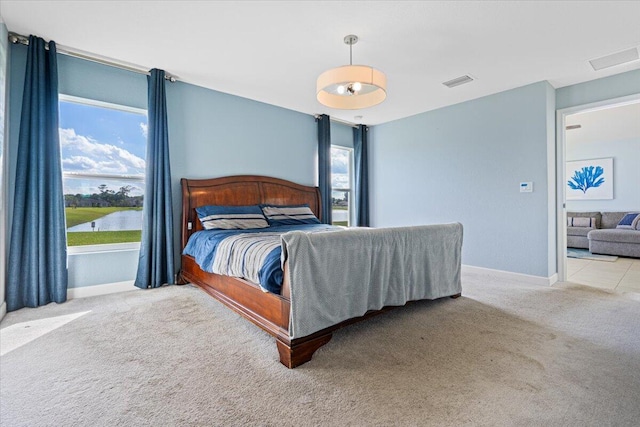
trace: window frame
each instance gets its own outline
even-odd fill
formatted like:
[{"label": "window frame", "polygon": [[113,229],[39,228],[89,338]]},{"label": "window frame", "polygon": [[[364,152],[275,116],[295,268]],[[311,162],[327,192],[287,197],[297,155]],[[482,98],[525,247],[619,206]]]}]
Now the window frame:
[{"label": "window frame", "polygon": [[[67,246],[67,255],[98,253],[139,250],[141,242],[124,242],[122,243],[110,243],[94,245]],[[69,102],[78,104],[110,109],[143,115],[148,118],[148,110],[130,106],[112,103],[70,95],[59,93],[58,98],[58,102]],[[102,179],[141,183],[144,189],[146,186],[146,176],[103,174],[76,172],[65,172],[62,166],[62,179],[69,178]],[[65,216],[65,225],[66,223],[66,214]]]},{"label": "window frame", "polygon": [[[331,194],[335,191],[348,193],[348,212],[347,227],[352,227],[355,222],[354,202],[353,198],[354,168],[354,149],[351,147],[343,146],[341,145],[331,144],[331,149],[337,149],[347,151],[349,160],[348,164],[349,170],[348,177],[349,175],[349,187],[345,188],[337,187],[331,187]],[[332,220],[333,223],[333,217]]]}]

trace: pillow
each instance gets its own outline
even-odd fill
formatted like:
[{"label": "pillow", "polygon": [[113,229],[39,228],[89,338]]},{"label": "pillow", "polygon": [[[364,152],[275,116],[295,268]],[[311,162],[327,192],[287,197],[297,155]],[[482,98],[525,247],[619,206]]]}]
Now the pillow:
[{"label": "pillow", "polygon": [[584,217],[567,217],[567,226],[580,227],[591,227],[595,228],[596,226],[596,218]]},{"label": "pillow", "polygon": [[310,224],[319,224],[321,223],[311,210],[308,204],[304,204],[302,205],[288,205],[283,206],[273,205],[261,205],[262,210],[268,221],[271,226]]},{"label": "pillow", "polygon": [[637,229],[638,223],[640,220],[640,213],[627,213],[620,221],[616,227],[618,229]]},{"label": "pillow", "polygon": [[256,229],[270,227],[258,205],[248,206],[227,206],[209,205],[207,206],[196,207],[196,211],[201,222],[205,229]]}]

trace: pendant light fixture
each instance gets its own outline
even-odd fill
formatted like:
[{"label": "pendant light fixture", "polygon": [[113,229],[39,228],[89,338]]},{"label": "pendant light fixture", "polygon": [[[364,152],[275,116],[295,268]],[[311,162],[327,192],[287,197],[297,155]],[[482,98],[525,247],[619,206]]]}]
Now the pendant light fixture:
[{"label": "pendant light fixture", "polygon": [[384,101],[386,97],[386,77],[384,73],[369,66],[352,64],[352,46],[358,42],[357,35],[346,35],[343,42],[349,46],[350,52],[350,64],[325,71],[317,78],[317,100],[322,104],[330,108],[354,110],[374,106]]}]

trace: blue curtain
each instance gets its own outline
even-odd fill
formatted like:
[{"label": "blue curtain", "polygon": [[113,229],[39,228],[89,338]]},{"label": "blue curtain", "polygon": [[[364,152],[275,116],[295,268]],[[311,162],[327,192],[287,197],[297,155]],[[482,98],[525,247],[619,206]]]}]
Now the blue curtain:
[{"label": "blue curtain", "polygon": [[166,106],[165,75],[164,70],[152,69],[148,78],[148,134],[146,158],[146,168],[145,191],[143,209],[143,223],[139,261],[135,285],[140,288],[154,288],[174,283],[174,258],[172,195]]},{"label": "blue curtain", "polygon": [[369,213],[369,191],[368,168],[368,129],[366,125],[360,125],[353,130],[354,142],[354,165],[355,169],[354,178],[354,199],[356,223],[357,226],[370,226]]},{"label": "blue curtain", "polygon": [[17,154],[13,216],[9,254],[6,294],[7,310],[11,311],[26,307],[35,307],[53,302],[60,303],[66,301],[68,280],[65,218],[58,122],[58,85],[56,47],[55,42],[51,41],[47,52],[45,40],[31,35],[29,41]]},{"label": "blue curtain", "polygon": [[330,119],[328,115],[321,115],[317,118],[318,128],[318,158],[319,180],[319,187],[321,195],[322,210],[321,211],[321,219],[324,224],[331,224],[332,218],[331,165],[331,147],[330,124]]}]

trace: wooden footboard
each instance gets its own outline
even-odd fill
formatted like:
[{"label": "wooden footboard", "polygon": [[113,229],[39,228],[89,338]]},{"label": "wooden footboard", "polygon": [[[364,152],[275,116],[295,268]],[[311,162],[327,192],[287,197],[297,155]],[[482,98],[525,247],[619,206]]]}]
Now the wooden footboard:
[{"label": "wooden footboard", "polygon": [[[280,362],[288,368],[294,368],[311,360],[314,353],[321,347],[331,340],[333,332],[341,328],[380,314],[395,308],[395,306],[384,307],[383,309],[369,311],[365,315],[347,320],[317,332],[311,335],[295,339],[291,339],[288,332],[290,303],[287,299],[275,294],[263,292],[258,286],[244,280],[205,272],[201,270],[192,257],[183,255],[182,260],[183,269],[181,273],[182,282],[193,283],[225,305],[252,322],[275,338]],[[461,294],[451,295],[451,298],[457,298]]]},{"label": "wooden footboard", "polygon": [[218,300],[233,310],[237,312],[270,334],[286,343],[290,342],[288,330],[290,306],[289,301],[275,294],[262,291],[258,286],[241,279],[205,272],[198,266],[193,257],[183,255],[181,276],[188,282],[193,283]]},{"label": "wooden footboard", "polygon": [[244,280],[205,272],[199,268],[193,257],[182,255],[181,283],[190,283],[194,284],[225,305],[252,322],[275,338],[281,363],[289,368],[293,368],[311,360],[315,351],[331,339],[332,333],[337,327],[326,329],[310,336],[292,340],[288,331],[289,321],[290,303],[287,299],[275,294],[262,291],[258,286]]},{"label": "wooden footboard", "polygon": [[[181,281],[193,283],[218,300],[255,324],[276,338],[281,361],[285,366],[292,368],[308,361],[319,347],[329,341],[331,336],[330,332],[292,341],[288,333],[290,304],[288,299],[278,295],[263,292],[258,286],[240,279],[208,273],[201,270],[192,257],[183,255],[182,262]],[[305,186],[281,179],[261,176],[243,175],[210,179],[181,179],[182,202],[181,246],[184,250],[190,235],[202,228],[195,211],[196,207],[212,204],[238,206],[242,205],[271,204],[308,204],[317,217],[321,218],[319,189],[317,187]]]},{"label": "wooden footboard", "polygon": [[[330,341],[333,331],[348,325],[387,311],[394,307],[386,307],[381,310],[371,311],[362,316],[345,321],[304,337],[293,339],[289,336],[290,302],[288,297],[262,291],[260,287],[247,281],[241,279],[204,272],[191,256],[183,255],[181,272],[179,282],[184,283],[189,282],[196,285],[225,305],[260,327],[275,338],[281,363],[289,368],[293,368],[310,360],[317,349]],[[192,233],[202,229],[195,211],[196,207],[212,204],[236,206],[262,204],[308,204],[313,212],[320,218],[320,198],[318,188],[304,186],[275,178],[255,176],[237,176],[203,180],[181,179],[183,207],[181,240],[183,250]]]}]

